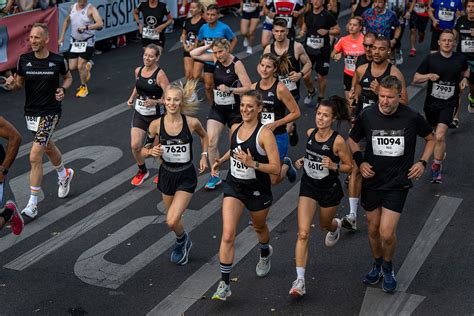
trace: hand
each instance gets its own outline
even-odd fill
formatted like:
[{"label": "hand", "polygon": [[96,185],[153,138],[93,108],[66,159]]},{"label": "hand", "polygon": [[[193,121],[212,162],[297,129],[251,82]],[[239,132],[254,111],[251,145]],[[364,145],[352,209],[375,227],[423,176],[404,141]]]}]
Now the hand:
[{"label": "hand", "polygon": [[148,107],[155,106],[158,104],[158,100],[151,99],[147,99],[143,102],[144,104],[144,105]]},{"label": "hand", "polygon": [[292,15],[294,16],[292,17],[298,18],[300,14],[299,11],[294,11]]},{"label": "hand", "polygon": [[390,45],[392,48],[396,45],[397,41],[398,40],[393,39],[391,40],[390,41]]},{"label": "hand", "polygon": [[334,61],[338,62],[342,57],[342,53],[336,53],[333,57]]},{"label": "hand", "polygon": [[217,158],[219,159],[216,159],[211,168],[211,175],[214,176],[218,176],[219,167],[220,167],[222,163],[221,159]]},{"label": "hand", "polygon": [[64,94],[64,89],[62,88],[57,88],[56,90],[55,97],[57,101],[61,101],[63,100],[65,95]]},{"label": "hand", "polygon": [[439,80],[440,76],[434,73],[430,73],[429,75],[428,73],[428,77],[430,81],[435,81]]},{"label": "hand", "polygon": [[432,23],[433,27],[436,27],[434,28],[438,27],[439,21],[435,19],[433,19]]},{"label": "hand", "polygon": [[140,22],[138,25],[138,27],[139,33],[142,34],[143,32],[143,26]]},{"label": "hand", "polygon": [[207,170],[208,166],[208,164],[207,160],[208,160],[206,155],[202,155],[200,160],[199,167],[199,174],[201,174]]},{"label": "hand", "polygon": [[424,172],[425,168],[422,162],[416,162],[416,163],[412,165],[413,166],[409,169],[408,178],[409,179],[414,179],[418,180],[422,175]]},{"label": "hand", "polygon": [[241,162],[248,167],[252,167],[251,166],[253,162],[253,159],[250,153],[250,151],[248,148],[246,153],[244,150],[237,149],[237,152],[235,153],[235,157]]},{"label": "hand", "polygon": [[349,100],[354,100],[355,98],[355,89],[351,88],[348,94]]},{"label": "hand", "polygon": [[161,148],[161,144],[159,144],[157,145],[152,147],[150,152],[151,156],[156,157],[161,157],[163,153],[164,152],[162,146]]},{"label": "hand", "polygon": [[463,78],[463,79],[460,84],[460,89],[462,90],[466,89],[469,85],[468,79],[467,78]]},{"label": "hand", "polygon": [[300,80],[302,76],[301,73],[293,71],[292,70],[289,74],[289,79],[294,82],[298,82],[298,80]]},{"label": "hand", "polygon": [[162,33],[166,27],[165,24],[162,24],[155,28],[155,32],[158,33]]},{"label": "hand", "polygon": [[77,30],[79,34],[83,33],[86,29],[86,27],[84,26],[80,27],[79,26]]},{"label": "hand", "polygon": [[294,164],[297,169],[301,169],[303,167],[304,163],[304,158],[299,158],[301,159],[296,160]]},{"label": "hand", "polygon": [[370,83],[370,90],[376,94],[378,95],[379,85],[378,81],[376,79],[374,80]]},{"label": "hand", "polygon": [[411,16],[411,12],[409,11],[407,11],[404,17],[406,19],[410,19]]},{"label": "hand", "polygon": [[363,177],[364,178],[369,179],[367,178],[372,178],[375,174],[373,170],[371,169],[373,168],[369,163],[365,162],[363,162],[360,166],[359,168],[360,172]]},{"label": "hand", "polygon": [[131,108],[133,106],[134,102],[134,98],[129,98],[131,99],[127,100],[127,106]]},{"label": "hand", "polygon": [[59,46],[63,46],[64,41],[64,37],[60,37],[58,40],[58,44]]},{"label": "hand", "polygon": [[265,127],[269,128],[272,132],[278,127],[278,124],[276,122],[272,122],[272,123],[265,124]]},{"label": "hand", "polygon": [[317,33],[322,36],[324,36],[328,34],[329,32],[329,30],[324,29],[320,29],[316,31],[318,32]]},{"label": "hand", "polygon": [[230,93],[230,88],[223,84],[219,85],[217,88],[218,90],[223,92]]},{"label": "hand", "polygon": [[5,83],[5,87],[9,90],[13,90],[16,84],[16,74],[12,75],[14,76],[10,76],[6,79]]},{"label": "hand", "polygon": [[323,156],[322,163],[321,165],[325,168],[332,169],[331,167],[334,163],[333,162],[329,157],[325,156]]}]

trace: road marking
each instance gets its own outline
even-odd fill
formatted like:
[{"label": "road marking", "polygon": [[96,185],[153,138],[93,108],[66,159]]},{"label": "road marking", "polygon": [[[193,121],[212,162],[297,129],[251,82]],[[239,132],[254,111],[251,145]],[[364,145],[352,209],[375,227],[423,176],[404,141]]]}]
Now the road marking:
[{"label": "road marking", "polygon": [[438,200],[430,215],[409,252],[397,274],[398,286],[397,291],[391,295],[384,293],[379,289],[368,287],[366,291],[359,315],[410,315],[426,297],[405,293],[426,259],[449,223],[463,199],[444,196],[441,196]]},{"label": "road marking", "polygon": [[[198,300],[199,300],[206,291],[219,280],[220,276],[219,269],[219,258],[217,254],[212,258],[186,280],[174,291],[151,310],[146,316],[161,315],[181,315]],[[286,218],[286,217],[292,213],[296,206],[295,202],[298,198],[299,188],[299,182],[298,182],[271,207],[273,211],[267,219],[267,224],[270,232]],[[236,237],[235,244],[235,257],[233,265],[237,265],[258,243],[253,227],[248,226]]]}]

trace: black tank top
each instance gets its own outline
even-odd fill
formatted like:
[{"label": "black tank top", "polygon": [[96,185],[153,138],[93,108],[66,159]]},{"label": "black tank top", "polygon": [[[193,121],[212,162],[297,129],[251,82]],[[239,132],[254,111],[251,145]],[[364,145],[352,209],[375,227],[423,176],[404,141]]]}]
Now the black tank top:
[{"label": "black tank top", "polygon": [[[222,84],[226,85],[228,87],[237,87],[241,86],[239,79],[235,71],[235,63],[240,60],[236,56],[228,66],[224,66],[220,61],[216,61],[215,65],[214,76],[214,89],[217,89],[218,86]],[[214,91],[214,104],[217,106],[224,106],[229,105],[240,104],[240,98],[238,95],[219,91]],[[238,106],[236,111],[239,111]]]},{"label": "black tank top", "polygon": [[329,138],[329,139],[324,142],[320,142],[316,141],[315,136],[317,129],[315,128],[308,138],[306,145],[306,150],[304,160],[304,175],[314,181],[322,185],[332,183],[338,179],[338,172],[322,167],[322,162],[323,156],[329,157],[333,162],[338,163],[341,159],[335,155],[333,150],[334,142],[338,134],[335,130]]},{"label": "black tank top", "polygon": [[231,136],[230,151],[231,149],[230,166],[230,171],[228,174],[228,178],[235,183],[244,183],[247,187],[255,185],[256,188],[271,188],[270,175],[268,174],[252,168],[247,167],[234,156],[234,152],[240,147],[241,150],[247,152],[248,148],[254,160],[260,163],[268,163],[268,157],[260,154],[257,149],[257,137],[263,125],[259,122],[251,136],[246,140],[239,144],[237,141],[238,132],[243,123],[240,124]]},{"label": "black tank top", "polygon": [[364,12],[369,8],[371,8],[372,4],[372,1],[370,1],[368,6],[364,7],[361,4],[361,0],[359,0],[358,4],[357,5],[355,10],[354,11],[354,16],[359,17],[361,17]]},{"label": "black tank top", "polygon": [[[299,80],[295,83],[288,79],[288,74],[283,74],[279,73],[278,78],[290,91],[295,98],[295,99],[299,99],[299,87],[300,83]],[[300,72],[301,69],[299,61],[295,57],[295,51],[294,46],[295,42],[292,40],[290,40],[289,47],[287,52],[289,56],[290,62],[291,64],[290,71]],[[270,51],[277,56],[281,56],[276,53],[274,43],[270,44]]]},{"label": "black tank top", "polygon": [[362,109],[370,105],[378,103],[378,95],[373,92],[370,88],[370,83],[376,79],[379,83],[385,77],[390,75],[392,64],[388,63],[387,67],[383,74],[377,77],[372,76],[371,70],[372,62],[369,62],[366,70],[360,81],[360,84],[362,88],[361,97],[361,102]]},{"label": "black tank top", "polygon": [[156,100],[161,98],[163,94],[163,89],[158,85],[156,80],[158,73],[161,69],[158,67],[153,73],[150,77],[143,77],[142,75],[143,65],[139,70],[135,85],[138,95],[137,100],[135,104],[135,110],[139,113],[146,116],[153,115],[163,115],[165,111],[164,105],[158,105],[152,108],[148,107],[144,107],[140,106],[140,101],[148,99],[152,99]]},{"label": "black tank top", "polygon": [[4,150],[4,148],[2,144],[0,144],[0,164],[2,164],[5,158],[6,154]]},{"label": "black tank top", "polygon": [[202,25],[206,24],[206,22],[202,17],[197,23],[193,24],[192,25],[191,19],[192,21],[192,17],[186,19],[184,25],[184,29],[186,33],[186,44],[190,46],[192,46],[196,43],[198,34],[200,29]]},{"label": "black tank top", "polygon": [[[275,80],[274,84],[267,90],[263,90],[260,86],[260,81],[257,82],[256,86],[256,90],[260,92],[262,96],[263,102],[263,110],[261,114],[261,124],[267,124],[282,119],[286,114],[286,105],[278,98],[277,93],[277,88],[279,81]],[[286,126],[284,125],[276,128],[273,132],[276,135],[282,134],[286,132]]]},{"label": "black tank top", "polygon": [[177,136],[173,136],[169,135],[166,131],[164,122],[166,115],[161,118],[160,127],[160,135],[159,140],[162,147],[164,151],[162,157],[163,163],[171,167],[180,167],[184,165],[192,163],[193,157],[192,152],[192,148],[193,138],[188,126],[185,115],[181,114],[183,122],[183,126],[181,131]]}]

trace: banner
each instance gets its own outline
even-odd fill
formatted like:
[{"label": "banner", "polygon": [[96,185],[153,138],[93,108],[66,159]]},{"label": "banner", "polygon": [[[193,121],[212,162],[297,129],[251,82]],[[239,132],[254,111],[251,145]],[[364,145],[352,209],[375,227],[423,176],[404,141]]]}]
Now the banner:
[{"label": "banner", "polygon": [[0,20],[0,71],[3,71],[15,68],[19,56],[32,50],[29,44],[29,34],[33,24],[38,22],[47,24],[49,28],[49,42],[48,47],[50,51],[57,52],[58,17],[58,11],[56,7],[43,10],[39,10],[29,11],[10,16],[2,17]]}]

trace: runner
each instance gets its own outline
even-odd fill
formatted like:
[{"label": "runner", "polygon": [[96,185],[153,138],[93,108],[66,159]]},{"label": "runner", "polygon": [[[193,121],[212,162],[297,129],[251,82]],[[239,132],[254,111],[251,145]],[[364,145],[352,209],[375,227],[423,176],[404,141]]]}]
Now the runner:
[{"label": "runner", "polygon": [[131,145],[132,153],[138,165],[138,173],[131,179],[131,184],[135,186],[141,185],[149,176],[149,171],[147,170],[144,158],[141,154],[142,147],[146,137],[146,133],[151,122],[161,117],[165,112],[165,108],[162,103],[161,99],[164,91],[169,84],[169,81],[165,72],[158,65],[161,49],[156,44],[149,44],[145,49],[143,56],[143,66],[135,68],[135,86],[130,97],[127,102],[127,105],[134,108],[131,127]]},{"label": "runner", "polygon": [[164,98],[166,113],[160,118],[155,120],[150,124],[147,143],[142,150],[142,156],[147,157],[151,156],[162,159],[162,163],[159,170],[159,179],[158,188],[162,193],[162,197],[166,210],[166,221],[168,226],[176,235],[176,242],[171,255],[171,262],[178,265],[183,265],[187,264],[192,242],[182,223],[181,217],[189,204],[197,185],[197,178],[196,171],[193,165],[193,154],[192,150],[193,140],[192,134],[196,133],[200,138],[201,144],[201,158],[199,164],[199,174],[203,173],[208,168],[207,159],[208,138],[206,132],[198,119],[187,115],[193,113],[198,109],[199,101],[192,96],[197,82],[188,81],[185,86],[174,84],[167,86]]},{"label": "runner", "polygon": [[452,0],[448,1],[440,0],[430,0],[430,7],[428,12],[429,16],[432,21],[431,32],[432,30],[432,35],[430,45],[430,49],[431,53],[437,52],[439,49],[439,39],[440,35],[445,28],[451,30],[454,28],[456,21],[456,16],[460,16],[462,14],[463,10],[462,0]]},{"label": "runner", "polygon": [[18,236],[22,232],[24,225],[23,219],[21,215],[18,211],[15,202],[7,199],[11,197],[11,191],[6,177],[17,155],[22,139],[20,134],[7,120],[0,116],[0,137],[8,141],[6,153],[3,146],[0,143],[0,231],[6,223],[9,223],[13,234]]},{"label": "runner", "polygon": [[341,4],[341,1],[339,0],[323,0],[323,4],[325,9],[332,14],[335,18],[337,20],[339,16]]},{"label": "runner", "polygon": [[[159,1],[160,0],[146,0],[144,1],[140,1],[138,5],[133,12],[134,19],[138,25],[139,31],[142,36],[142,45],[144,49],[151,43],[158,45],[163,49],[165,45],[165,31],[167,27],[173,23],[173,18],[171,13],[168,8],[167,4]],[[140,20],[140,12],[142,14],[143,24]]]},{"label": "runner", "polygon": [[69,71],[78,70],[81,85],[76,89],[76,97],[86,97],[90,93],[86,84],[90,79],[91,75],[91,69],[94,64],[92,58],[94,52],[95,36],[95,30],[99,30],[103,28],[103,21],[97,9],[86,0],[79,0],[70,7],[69,12],[63,23],[61,33],[58,42],[60,46],[63,46],[65,33],[70,23],[71,25],[71,42],[68,55],[69,65]]},{"label": "runner", "polygon": [[413,58],[416,54],[416,36],[418,32],[418,43],[422,43],[425,38],[425,32],[427,24],[429,20],[428,7],[429,9],[429,0],[413,0],[405,16],[405,18],[409,19],[410,37],[410,41],[411,47],[409,56]]},{"label": "runner", "polygon": [[351,10],[352,8],[352,17],[357,17],[357,16],[361,17],[362,15],[367,9],[372,7],[372,0],[360,0],[358,2],[353,4],[352,5]]},{"label": "runner", "polygon": [[[214,101],[209,112],[207,124],[207,130],[209,137],[209,162],[212,163],[219,157],[219,151],[218,146],[220,137],[226,124],[230,128],[235,124],[242,120],[238,106],[240,99],[239,95],[249,90],[251,82],[243,64],[239,59],[230,53],[230,43],[225,39],[216,39],[212,44],[197,48],[191,52],[191,56],[196,59],[206,62],[211,62],[215,63],[213,97]],[[222,183],[221,179],[218,171],[215,171],[205,186],[206,189],[211,190]],[[213,54],[205,52],[212,48]]]},{"label": "runner", "polygon": [[424,107],[425,116],[429,124],[435,129],[436,145],[434,151],[434,159],[431,166],[432,176],[432,183],[442,183],[442,165],[446,150],[446,136],[448,127],[452,121],[455,110],[459,103],[460,92],[469,85],[468,79],[470,73],[466,57],[453,51],[455,46],[455,36],[452,30],[443,30],[439,38],[439,52],[427,55],[418,68],[414,76],[413,83],[418,84],[428,81],[427,92]]},{"label": "runner", "polygon": [[[64,167],[61,153],[53,141],[52,136],[61,116],[61,102],[64,98],[66,90],[72,85],[72,77],[66,60],[61,56],[49,51],[47,45],[49,38],[49,31],[46,24],[35,23],[30,31],[29,40],[33,52],[21,55],[18,62],[17,73],[14,77],[9,77],[6,84],[10,90],[17,90],[25,86],[25,116],[27,127],[34,135],[34,140],[29,156],[31,168],[30,177],[30,184],[31,194],[27,206],[21,212],[29,217],[35,218],[39,212],[37,207],[43,175],[43,167],[42,162],[43,154],[47,155],[58,174],[58,198],[65,198],[69,194],[71,181],[74,175],[73,169]],[[63,82],[60,86],[60,76],[64,77]]]},{"label": "runner", "polygon": [[466,5],[466,16],[461,16],[457,21],[455,29],[456,33],[456,38],[459,38],[458,43],[457,52],[463,54],[467,58],[470,71],[468,79],[469,83],[469,88],[470,92],[468,98],[468,109],[469,113],[474,113],[474,0],[467,0]]},{"label": "runner", "polygon": [[[198,36],[198,40],[205,45],[211,45],[214,40],[221,39],[227,39],[230,43],[229,48],[228,48],[231,53],[237,44],[237,38],[231,29],[228,25],[218,20],[219,12],[219,7],[215,4],[207,6],[206,17],[207,23],[200,28]],[[205,90],[209,103],[213,104],[214,96],[213,90],[214,88],[214,64],[212,60],[204,64],[204,77]],[[208,53],[213,53],[209,49]],[[214,162],[210,160],[212,164]]]},{"label": "runner", "polygon": [[256,29],[260,21],[261,10],[264,5],[263,0],[240,0],[240,12],[242,16],[240,23],[240,28],[241,34],[244,38],[243,46],[246,47],[246,52],[251,55],[253,52],[252,46],[255,35]]},{"label": "runner", "polygon": [[[403,56],[401,46],[402,41],[399,39],[403,38],[406,22],[405,18],[407,10],[406,2],[410,0],[387,0],[387,8],[393,12],[394,12],[399,21],[400,33],[396,36],[397,39],[395,44],[393,47],[394,58],[392,59],[396,65],[401,65],[403,62]],[[395,34],[396,30],[393,29],[391,39]]]},{"label": "runner", "polygon": [[336,44],[330,56],[337,62],[342,58],[342,54],[344,54],[344,90],[346,99],[348,99],[350,91],[358,57],[364,54],[364,44],[363,46],[364,36],[361,32],[362,28],[362,19],[359,17],[352,17],[348,23],[348,30],[349,34],[341,38]]},{"label": "runner", "polygon": [[339,203],[344,194],[338,177],[340,172],[350,173],[352,164],[350,153],[343,137],[331,128],[336,121],[351,121],[346,99],[334,96],[329,99],[321,101],[316,107],[315,128],[308,129],[307,134],[306,151],[304,157],[297,160],[295,164],[298,169],[304,168],[304,173],[301,181],[298,205],[298,235],[295,249],[296,269],[297,277],[288,293],[296,298],[305,295],[305,269],[308,257],[308,244],[311,225],[318,204],[320,208],[319,223],[320,229],[328,231],[325,240],[325,245],[330,248],[336,244],[340,236],[341,220],[335,217]]},{"label": "runner", "polygon": [[214,177],[221,164],[230,159],[230,168],[225,185],[222,212],[223,227],[219,255],[222,278],[212,299],[225,301],[231,294],[230,285],[230,275],[232,264],[234,260],[234,246],[236,233],[239,220],[245,208],[249,210],[253,225],[260,244],[260,259],[256,266],[256,273],[258,277],[265,277],[271,269],[271,258],[273,250],[269,243],[270,241],[269,230],[266,223],[266,219],[273,200],[271,189],[271,182],[269,174],[279,175],[280,171],[280,165],[276,141],[270,129],[264,127],[258,118],[263,109],[263,100],[258,92],[251,90],[242,95],[240,107],[243,122],[232,127],[230,132],[231,138],[230,150],[223,156],[215,161],[212,167]]},{"label": "runner", "polygon": [[[304,20],[300,34],[306,34],[305,41],[305,49],[312,65],[314,65],[317,75],[319,90],[318,102],[324,98],[326,87],[326,77],[329,71],[330,57],[331,47],[330,36],[336,36],[340,34],[340,28],[334,16],[327,10],[323,8],[323,0],[313,0],[312,10],[304,14]],[[308,91],[304,99],[304,104],[310,106],[313,99],[316,94],[311,75],[311,68],[302,79]]]},{"label": "runner", "polygon": [[288,29],[287,36],[294,41],[295,37],[295,26],[300,15],[303,15],[306,9],[304,4],[304,0],[265,0],[264,9],[265,21],[264,19],[261,40],[261,44],[263,48],[266,48],[272,41],[274,35],[272,30],[275,19],[280,18],[286,20],[286,26]]},{"label": "runner", "polygon": [[201,3],[197,0],[193,0],[189,6],[189,11],[188,11],[191,16],[185,20],[181,37],[181,41],[183,46],[184,52],[184,64],[185,76],[187,80],[195,79],[198,80],[200,79],[204,64],[202,62],[196,61],[190,56],[190,51],[198,46],[198,34],[201,27],[206,24],[205,20],[202,16],[204,11],[204,8]]},{"label": "runner", "polygon": [[293,166],[291,158],[287,157],[289,140],[288,133],[286,127],[288,123],[296,121],[301,115],[298,105],[289,91],[284,84],[277,80],[276,73],[282,71],[281,69],[287,67],[290,63],[288,59],[285,59],[286,55],[279,58],[271,53],[265,53],[260,59],[257,69],[261,79],[252,85],[252,89],[254,89],[261,94],[263,102],[263,109],[260,122],[273,131],[276,139],[280,160],[282,164],[280,174],[278,175],[270,175],[272,185],[278,184],[286,177],[293,183],[296,179],[296,171]]},{"label": "runner", "polygon": [[[363,177],[362,204],[367,216],[369,242],[374,260],[373,267],[363,280],[364,284],[377,284],[383,276],[382,290],[389,293],[395,291],[397,285],[392,262],[397,241],[396,231],[409,189],[412,185],[411,179],[419,179],[424,173],[426,164],[433,151],[435,140],[432,133],[432,129],[422,116],[407,106],[400,106],[400,100],[399,96],[402,90],[402,83],[396,76],[387,76],[380,82],[379,97],[379,105],[369,107],[358,117],[350,134],[349,143],[354,159]],[[416,148],[416,135],[424,138],[426,142],[421,157],[417,162],[413,164]],[[360,151],[359,142],[363,139],[367,139],[367,144],[364,154]]]}]

